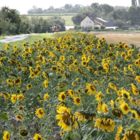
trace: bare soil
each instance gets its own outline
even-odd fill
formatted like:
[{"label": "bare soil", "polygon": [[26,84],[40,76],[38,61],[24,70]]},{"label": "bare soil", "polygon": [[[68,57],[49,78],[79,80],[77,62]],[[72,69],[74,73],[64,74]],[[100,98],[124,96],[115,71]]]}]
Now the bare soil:
[{"label": "bare soil", "polygon": [[98,37],[100,39],[104,37],[108,43],[115,43],[115,44],[121,41],[122,42],[128,44],[128,45],[133,44],[137,46],[138,47],[140,47],[140,33],[92,33]]}]

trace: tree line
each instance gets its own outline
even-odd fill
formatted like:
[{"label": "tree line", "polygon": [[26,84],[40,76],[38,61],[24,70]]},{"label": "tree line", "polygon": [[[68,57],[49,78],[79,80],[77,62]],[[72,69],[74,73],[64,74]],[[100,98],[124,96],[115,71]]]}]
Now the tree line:
[{"label": "tree line", "polygon": [[77,13],[83,6],[79,4],[75,4],[74,6],[70,4],[65,4],[63,7],[59,8],[55,8],[52,6],[51,6],[47,9],[38,8],[37,6],[34,6],[30,9],[29,9],[27,13],[30,14],[39,14],[54,13]]},{"label": "tree line", "polygon": [[115,25],[120,27],[127,26],[140,26],[140,7],[130,6],[132,7],[117,7],[119,6],[114,7],[107,4],[92,3],[91,5],[80,9],[78,13],[74,16],[72,17],[72,21],[73,21],[75,25],[80,25],[81,20],[87,15],[87,14],[93,18],[98,17],[102,18],[108,21],[108,22],[112,22],[116,24]]},{"label": "tree line", "polygon": [[51,32],[51,28],[53,25],[57,25],[59,29],[59,31],[65,31],[65,20],[60,17],[58,17],[54,16],[47,19],[44,19],[40,17],[33,17],[30,19],[23,15],[19,15],[19,13],[14,9],[10,9],[7,7],[2,7],[1,11],[0,12],[0,35],[10,35],[19,34],[36,33],[42,33]]}]

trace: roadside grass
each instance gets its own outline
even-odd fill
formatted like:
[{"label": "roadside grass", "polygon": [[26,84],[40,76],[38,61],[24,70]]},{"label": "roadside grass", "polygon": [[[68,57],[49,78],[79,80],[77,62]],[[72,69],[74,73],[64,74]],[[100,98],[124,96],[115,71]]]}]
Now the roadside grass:
[{"label": "roadside grass", "polygon": [[[29,34],[29,38],[24,39],[24,40],[12,42],[11,43],[7,43],[11,46],[15,45],[19,48],[23,46],[21,45],[24,43],[31,43],[29,44],[34,43],[34,41],[42,40],[42,39],[47,37],[48,38],[53,38],[54,36],[54,34],[52,33],[46,33],[44,34],[30,35]],[[1,43],[0,41],[0,50],[4,50],[5,49],[6,43]]]},{"label": "roadside grass", "polygon": [[[74,24],[72,20],[72,17],[75,15],[71,16],[73,15],[66,15],[68,16],[64,15],[56,15],[59,16],[63,19],[65,20],[65,26],[74,26]],[[56,14],[52,15],[46,15],[48,16],[44,15],[31,15],[33,16],[29,15],[25,15],[30,19],[33,17],[41,17],[45,19],[47,19],[52,16],[55,16]]]},{"label": "roadside grass", "polygon": [[4,39],[4,36],[0,36],[0,39]]}]

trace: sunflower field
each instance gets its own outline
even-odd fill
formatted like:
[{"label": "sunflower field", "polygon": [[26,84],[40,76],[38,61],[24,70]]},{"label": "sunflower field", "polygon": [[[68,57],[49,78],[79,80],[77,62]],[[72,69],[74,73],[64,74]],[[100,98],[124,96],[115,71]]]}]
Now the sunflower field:
[{"label": "sunflower field", "polygon": [[21,48],[15,45],[13,46],[6,44],[5,50],[0,51],[0,134],[0,139],[5,140],[140,140],[140,59],[140,55],[139,48],[134,45],[130,46],[122,42],[118,42],[118,44],[108,44],[105,39],[106,38],[99,39],[94,35],[85,33],[73,32],[66,32],[64,33],[57,33],[54,38],[44,38],[33,43],[23,43]]}]

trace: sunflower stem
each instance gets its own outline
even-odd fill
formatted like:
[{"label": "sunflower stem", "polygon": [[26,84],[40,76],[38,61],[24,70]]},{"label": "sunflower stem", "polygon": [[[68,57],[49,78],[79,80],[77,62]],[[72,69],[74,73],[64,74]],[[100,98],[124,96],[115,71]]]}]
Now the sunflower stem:
[{"label": "sunflower stem", "polygon": [[77,119],[79,129],[79,133],[80,133],[81,140],[83,139],[83,137],[80,124],[78,120]]}]

